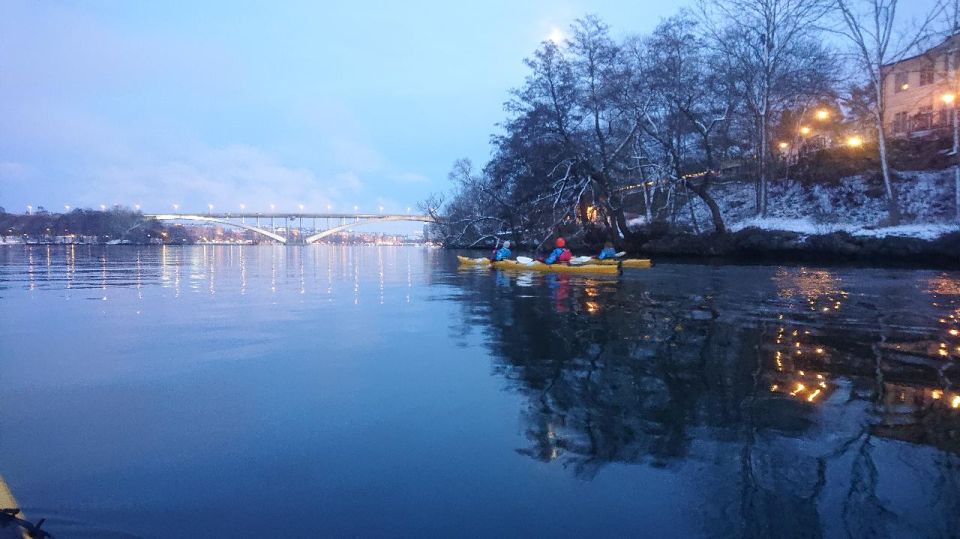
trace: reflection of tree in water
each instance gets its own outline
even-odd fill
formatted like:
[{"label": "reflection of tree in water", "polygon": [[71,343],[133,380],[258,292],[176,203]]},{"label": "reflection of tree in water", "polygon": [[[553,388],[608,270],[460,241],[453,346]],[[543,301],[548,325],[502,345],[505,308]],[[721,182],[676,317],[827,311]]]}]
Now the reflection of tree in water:
[{"label": "reflection of tree in water", "polygon": [[[693,276],[691,283],[672,280],[622,281],[559,276],[536,277],[529,287],[517,287],[517,277],[498,273],[495,289],[489,276],[477,275],[464,290],[473,320],[482,324],[497,358],[496,368],[529,403],[521,413],[529,445],[518,451],[544,462],[560,462],[580,478],[590,479],[607,463],[639,463],[679,469],[694,462],[718,463],[701,485],[711,533],[753,536],[884,535],[902,532],[949,535],[958,529],[958,456],[960,452],[960,412],[951,404],[959,389],[950,382],[957,364],[914,343],[941,338],[930,324],[950,302],[927,302],[921,295],[915,305],[898,305],[893,282],[881,281],[878,289],[852,295],[830,271],[754,269],[749,278],[734,274]],[[889,498],[893,481],[910,481],[923,511],[935,518],[912,516]],[[891,465],[889,454],[905,451],[920,457],[901,458]]]}]

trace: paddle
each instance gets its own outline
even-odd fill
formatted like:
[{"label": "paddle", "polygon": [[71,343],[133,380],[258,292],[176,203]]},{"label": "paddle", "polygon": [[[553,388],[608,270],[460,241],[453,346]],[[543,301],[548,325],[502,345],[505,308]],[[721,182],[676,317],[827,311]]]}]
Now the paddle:
[{"label": "paddle", "polygon": [[535,260],[529,257],[521,256],[517,256],[516,261],[521,264],[528,265],[532,265],[535,261]]},{"label": "paddle", "polygon": [[590,263],[594,259],[589,256],[579,256],[571,259],[569,262],[570,265],[582,265]]}]

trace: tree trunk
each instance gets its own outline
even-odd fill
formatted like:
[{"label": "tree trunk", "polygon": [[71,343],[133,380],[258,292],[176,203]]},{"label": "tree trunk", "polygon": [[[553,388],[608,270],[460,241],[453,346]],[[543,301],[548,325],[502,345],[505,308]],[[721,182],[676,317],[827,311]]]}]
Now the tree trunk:
[{"label": "tree trunk", "polygon": [[900,224],[900,214],[898,204],[898,199],[895,186],[892,180],[888,160],[885,129],[882,123],[882,115],[878,117],[878,139],[881,168],[887,200],[889,225],[894,226]]},{"label": "tree trunk", "polygon": [[699,185],[693,182],[687,182],[688,188],[700,197],[709,208],[716,233],[722,234],[726,232],[726,229],[719,206],[709,193],[705,182]]}]

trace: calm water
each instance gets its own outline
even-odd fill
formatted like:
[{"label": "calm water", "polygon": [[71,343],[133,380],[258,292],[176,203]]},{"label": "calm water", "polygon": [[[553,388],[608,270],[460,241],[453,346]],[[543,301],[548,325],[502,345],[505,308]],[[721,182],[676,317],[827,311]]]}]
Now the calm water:
[{"label": "calm water", "polygon": [[619,279],[458,271],[452,253],[418,247],[0,247],[0,471],[30,518],[44,517],[57,537],[462,536],[824,536],[957,537],[960,533],[960,336],[960,274],[905,270],[673,265],[631,271]]}]

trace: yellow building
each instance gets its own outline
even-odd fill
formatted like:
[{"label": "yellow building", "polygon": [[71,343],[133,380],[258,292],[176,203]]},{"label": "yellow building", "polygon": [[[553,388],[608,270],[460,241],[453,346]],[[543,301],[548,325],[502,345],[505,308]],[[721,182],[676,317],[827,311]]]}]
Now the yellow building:
[{"label": "yellow building", "polygon": [[960,77],[960,33],[945,40],[940,44],[920,54],[883,67],[886,110],[885,120],[888,134],[897,137],[921,137],[935,135],[950,128],[952,124],[951,112],[956,104],[952,98],[958,91],[957,84]]}]

